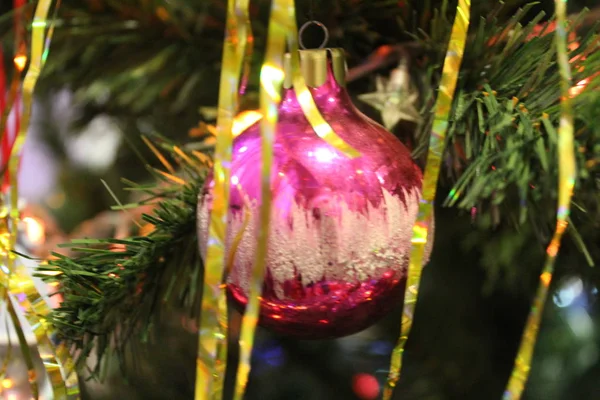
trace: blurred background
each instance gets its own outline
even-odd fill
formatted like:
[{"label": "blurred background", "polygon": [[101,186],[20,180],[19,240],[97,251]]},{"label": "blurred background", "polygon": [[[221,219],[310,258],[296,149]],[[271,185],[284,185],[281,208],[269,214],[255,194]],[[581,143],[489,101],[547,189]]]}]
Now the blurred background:
[{"label": "blurred background", "polygon": [[[124,203],[130,199],[122,189],[121,177],[143,183],[152,179],[144,165],[149,153],[139,135],[157,132],[180,143],[193,142],[194,128],[214,122],[224,23],[225,0],[155,1],[63,0],[46,70],[40,82],[21,168],[21,192],[28,215],[44,224],[45,232],[28,246],[37,255],[75,237],[111,237],[120,227],[120,214],[107,211],[115,202],[100,180],[104,180]],[[408,343],[403,374],[394,398],[406,400],[499,399],[509,376],[544,256],[544,245],[525,231],[518,238],[510,231],[477,231],[468,213],[451,208],[436,208],[436,236],[432,260],[425,270],[412,336]],[[390,354],[399,333],[400,309],[360,334],[332,341],[298,341],[259,330],[253,358],[253,368],[246,398],[265,400],[376,399],[385,380]],[[599,275],[569,237],[564,240],[544,317],[525,398],[529,400],[600,399],[600,307],[597,302]],[[167,313],[150,344],[133,343],[126,374],[110,362],[108,378],[103,382],[84,382],[84,399],[192,399],[197,336],[185,327],[184,319],[175,310]],[[407,42],[415,16],[427,20],[426,11],[442,1],[369,1],[333,0],[327,2],[298,1],[300,23],[314,18],[326,24],[331,32],[331,45],[346,49],[350,68],[362,65],[381,46]],[[356,96],[375,90],[375,76],[385,76],[397,63],[382,63],[382,67],[353,80],[348,86],[356,105],[371,118],[381,120],[379,113]],[[11,78],[14,4],[3,0],[1,22],[6,77]],[[261,61],[269,1],[252,1],[253,24],[257,49],[252,64],[255,72]],[[489,268],[490,254],[501,259],[514,241],[520,241],[518,250],[510,251],[511,270],[499,272]],[[256,107],[257,76],[252,77],[243,109]],[[597,6],[597,0],[570,0],[570,13]],[[532,17],[543,10],[552,15],[553,1],[542,0],[527,14]],[[411,125],[402,124],[393,131],[410,146]],[[507,0],[502,22],[510,18],[523,2]],[[492,2],[473,0],[480,15]],[[33,5],[23,1],[22,15],[31,15]],[[597,240],[588,258],[599,261]],[[588,238],[592,242],[598,238],[597,228]],[[22,366],[17,359],[12,367],[17,372]],[[448,190],[442,187],[440,197],[446,197]]]}]

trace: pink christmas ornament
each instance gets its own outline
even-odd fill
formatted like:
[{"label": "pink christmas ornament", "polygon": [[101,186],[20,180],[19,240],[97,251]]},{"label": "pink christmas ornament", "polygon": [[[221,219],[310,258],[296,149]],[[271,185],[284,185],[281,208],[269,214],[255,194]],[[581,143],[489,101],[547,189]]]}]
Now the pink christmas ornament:
[{"label": "pink christmas ornament", "polygon": [[[310,90],[324,118],[341,138],[361,153],[357,159],[349,159],[319,138],[305,118],[292,88],[285,89],[279,111],[279,120],[275,141],[272,180],[273,203],[266,276],[261,303],[260,324],[276,332],[302,338],[324,338],[348,335],[366,328],[402,302],[413,227],[418,211],[422,174],[404,145],[385,129],[359,112],[353,105],[345,88],[336,81],[339,70],[329,62],[324,63],[326,81]],[[254,124],[235,139],[231,169],[231,195],[226,246],[229,251],[233,239],[243,227],[245,218],[249,218],[235,257],[234,265],[228,279],[228,288],[232,300],[242,308],[245,304],[255,256],[260,198],[261,139],[258,124]],[[205,257],[213,181],[209,180],[199,200],[198,224],[201,252]]]}]

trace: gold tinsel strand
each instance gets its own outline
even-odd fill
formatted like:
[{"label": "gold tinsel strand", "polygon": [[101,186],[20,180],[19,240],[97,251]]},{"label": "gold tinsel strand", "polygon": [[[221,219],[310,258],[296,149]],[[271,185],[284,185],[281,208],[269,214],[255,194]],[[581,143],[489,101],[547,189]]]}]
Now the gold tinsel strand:
[{"label": "gold tinsel strand", "polygon": [[557,217],[556,228],[552,239],[546,251],[547,255],[545,264],[540,277],[540,282],[525,327],[513,369],[503,397],[504,400],[520,400],[531,368],[531,363],[550,283],[552,279],[556,257],[559,251],[562,237],[568,225],[568,220],[572,195],[576,177],[573,118],[571,103],[571,95],[572,82],[567,44],[566,23],[566,16],[567,0],[555,0],[557,24],[555,32],[559,68],[562,80],[561,85],[561,115],[558,133],[558,159],[559,171]]},{"label": "gold tinsel strand", "polygon": [[470,0],[459,0],[447,52],[444,63],[439,91],[435,106],[434,121],[428,151],[426,168],[423,179],[422,199],[419,208],[417,220],[413,228],[412,245],[408,270],[407,286],[405,294],[402,324],[400,336],[397,344],[392,353],[390,369],[386,386],[384,392],[384,399],[389,400],[400,376],[402,365],[402,358],[405,347],[412,325],[414,309],[419,293],[419,287],[424,261],[425,246],[428,240],[433,240],[429,237],[433,211],[433,206],[445,142],[445,138],[448,127],[448,122],[466,42],[467,34],[470,22]]}]

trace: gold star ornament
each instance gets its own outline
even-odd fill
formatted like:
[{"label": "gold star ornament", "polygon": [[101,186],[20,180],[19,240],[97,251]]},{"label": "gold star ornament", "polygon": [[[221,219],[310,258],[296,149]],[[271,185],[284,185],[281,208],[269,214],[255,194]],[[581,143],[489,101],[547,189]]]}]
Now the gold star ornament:
[{"label": "gold star ornament", "polygon": [[380,111],[383,124],[388,130],[392,130],[400,121],[410,121],[418,124],[421,120],[421,116],[416,106],[419,97],[418,92],[411,83],[409,70],[407,61],[403,60],[390,74],[390,78],[386,78],[379,76],[376,79],[376,92],[359,95],[358,99]]}]

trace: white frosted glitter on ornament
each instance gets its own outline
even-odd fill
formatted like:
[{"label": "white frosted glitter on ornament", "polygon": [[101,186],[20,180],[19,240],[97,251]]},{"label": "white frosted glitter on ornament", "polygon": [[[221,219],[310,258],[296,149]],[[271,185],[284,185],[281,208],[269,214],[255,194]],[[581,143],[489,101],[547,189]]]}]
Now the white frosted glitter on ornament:
[{"label": "white frosted glitter on ornament", "polygon": [[[299,275],[304,286],[326,279],[348,282],[358,282],[377,277],[393,266],[402,271],[406,268],[411,244],[412,228],[418,212],[420,195],[417,190],[405,191],[404,201],[383,189],[383,202],[377,207],[371,207],[365,212],[352,211],[342,202],[336,205],[336,212],[333,216],[325,212],[318,218],[301,206],[294,204],[290,207],[288,216],[283,218],[277,209],[272,210],[267,262],[277,297],[284,298],[283,284]],[[227,255],[233,239],[243,227],[245,214],[249,220],[235,255],[234,267],[228,280],[248,292],[254,262],[259,218],[259,207],[254,203],[249,211],[230,214],[226,248]],[[199,232],[208,232],[210,202],[201,200],[198,215]],[[206,238],[201,238],[201,250],[204,258],[206,249]]]}]

